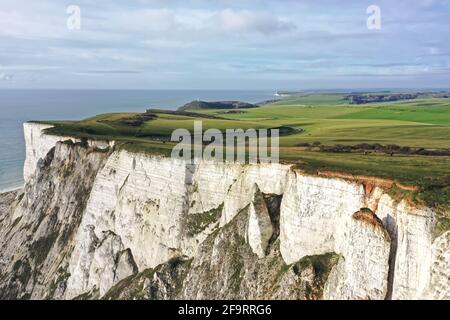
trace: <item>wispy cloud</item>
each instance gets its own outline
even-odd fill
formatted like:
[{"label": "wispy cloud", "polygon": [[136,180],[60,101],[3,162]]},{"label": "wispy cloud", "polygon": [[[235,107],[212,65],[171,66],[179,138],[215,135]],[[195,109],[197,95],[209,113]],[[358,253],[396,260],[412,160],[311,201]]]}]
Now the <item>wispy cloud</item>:
[{"label": "wispy cloud", "polygon": [[19,72],[36,72],[51,71],[60,69],[63,68],[58,66],[44,65],[0,65],[0,69],[3,70]]},{"label": "wispy cloud", "polygon": [[0,81],[11,81],[13,79],[13,75],[12,74],[8,74],[1,72],[0,73]]},{"label": "wispy cloud", "polygon": [[139,71],[129,70],[87,70],[85,71],[75,72],[75,74],[82,75],[104,75],[125,74],[137,74],[141,73]]}]

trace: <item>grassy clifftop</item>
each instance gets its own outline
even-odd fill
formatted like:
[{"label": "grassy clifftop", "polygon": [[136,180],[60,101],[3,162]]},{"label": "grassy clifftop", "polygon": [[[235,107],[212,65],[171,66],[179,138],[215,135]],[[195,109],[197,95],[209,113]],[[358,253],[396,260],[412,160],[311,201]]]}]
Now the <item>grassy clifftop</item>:
[{"label": "grassy clifftop", "polygon": [[145,113],[123,113],[105,114],[78,121],[58,121],[46,122],[56,126],[46,131],[51,134],[67,135],[90,138],[116,140],[119,146],[135,152],[147,152],[169,155],[174,144],[170,139],[171,132],[179,127],[193,131],[194,121],[202,121],[203,129],[216,128],[222,130],[236,128],[289,128],[288,132],[280,137],[280,158],[282,162],[293,163],[299,168],[311,173],[329,171],[347,173],[353,175],[375,176],[418,187],[415,196],[430,205],[434,205],[450,207],[450,156],[447,155],[450,150],[450,99],[434,98],[407,100],[385,103],[377,103],[358,105],[349,104],[342,95],[334,95],[311,95],[282,100],[256,108],[242,109],[238,112],[227,112],[235,109],[199,109],[189,112],[164,111],[150,110]]}]

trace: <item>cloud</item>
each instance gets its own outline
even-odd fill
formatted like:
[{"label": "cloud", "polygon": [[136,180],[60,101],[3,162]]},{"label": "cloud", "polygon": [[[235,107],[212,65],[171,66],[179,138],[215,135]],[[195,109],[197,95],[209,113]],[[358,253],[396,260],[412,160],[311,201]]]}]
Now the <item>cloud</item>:
[{"label": "cloud", "polygon": [[5,74],[7,73],[0,72],[0,81],[12,81],[13,79],[13,75],[11,74]]},{"label": "cloud", "polygon": [[352,69],[348,68],[341,68],[341,70],[334,73],[338,76],[354,76],[389,77],[408,77],[432,75],[450,75],[450,68],[448,67],[435,66],[423,65],[403,65],[405,66],[389,67],[382,67],[378,68],[364,67]]},{"label": "cloud", "polygon": [[74,74],[81,75],[95,75],[114,74],[137,74],[141,73],[139,71],[131,70],[88,70],[84,71],[77,72]]},{"label": "cloud", "polygon": [[252,12],[247,10],[241,11],[237,11],[230,9],[226,9],[212,15],[211,24],[216,26],[221,30],[225,32],[250,33],[254,33],[269,34],[295,30],[296,28],[295,24],[288,20],[277,17],[268,13]]},{"label": "cloud", "polygon": [[185,49],[193,46],[194,44],[190,42],[187,41],[175,40],[153,39],[149,40],[146,40],[139,42],[146,47],[152,48],[155,49],[167,49],[171,50],[176,49]]},{"label": "cloud", "polygon": [[[132,10],[121,12],[111,12],[107,13],[108,17],[104,17],[103,21],[98,22],[100,28],[111,31],[117,29],[119,33],[128,32],[135,32],[139,34],[146,34],[157,38],[163,36],[166,42],[168,38],[188,39],[191,38],[214,37],[218,34],[258,34],[267,35],[271,34],[291,31],[296,29],[295,24],[288,19],[267,12],[244,10],[237,10],[228,8],[219,10],[205,9],[185,9],[153,8],[151,9]],[[110,21],[116,22],[112,25]]]},{"label": "cloud", "polygon": [[10,71],[21,72],[41,72],[50,71],[54,70],[61,69],[61,67],[50,65],[4,65],[0,67],[2,68],[1,69]]}]

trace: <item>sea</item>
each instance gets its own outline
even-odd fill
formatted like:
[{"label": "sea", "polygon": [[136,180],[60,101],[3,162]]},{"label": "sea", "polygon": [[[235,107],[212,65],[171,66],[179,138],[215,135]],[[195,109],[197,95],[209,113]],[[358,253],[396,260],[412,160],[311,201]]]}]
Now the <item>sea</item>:
[{"label": "sea", "polygon": [[23,166],[25,159],[25,146],[22,123],[32,120],[74,120],[81,119],[104,113],[130,111],[142,112],[149,108],[175,109],[193,100],[215,101],[222,100],[236,100],[253,103],[273,99],[275,92],[267,90],[255,90],[251,91],[239,90],[74,90],[0,89],[0,192],[17,189],[23,186]]}]

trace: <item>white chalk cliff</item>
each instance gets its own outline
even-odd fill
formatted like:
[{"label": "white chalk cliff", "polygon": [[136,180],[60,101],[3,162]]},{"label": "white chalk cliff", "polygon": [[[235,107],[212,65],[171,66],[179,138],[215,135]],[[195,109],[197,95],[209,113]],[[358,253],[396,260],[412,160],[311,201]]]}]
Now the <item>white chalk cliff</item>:
[{"label": "white chalk cliff", "polygon": [[[26,185],[23,191],[0,208],[0,244],[4,249],[0,254],[0,298],[53,298],[57,299],[114,297],[129,298],[202,298],[202,283],[212,291],[217,288],[215,297],[230,298],[415,299],[450,299],[450,231],[435,235],[436,214],[429,208],[412,205],[405,200],[395,201],[381,187],[344,179],[308,175],[281,164],[259,164],[247,165],[206,162],[191,164],[184,161],[115,149],[114,143],[90,141],[83,144],[78,139],[48,135],[43,131],[48,125],[27,122],[24,126],[27,151],[24,172]],[[254,278],[248,273],[249,268],[266,275]],[[285,274],[275,270],[277,265]]]}]

